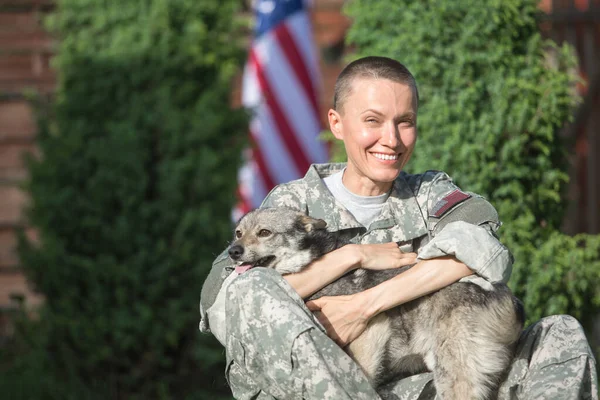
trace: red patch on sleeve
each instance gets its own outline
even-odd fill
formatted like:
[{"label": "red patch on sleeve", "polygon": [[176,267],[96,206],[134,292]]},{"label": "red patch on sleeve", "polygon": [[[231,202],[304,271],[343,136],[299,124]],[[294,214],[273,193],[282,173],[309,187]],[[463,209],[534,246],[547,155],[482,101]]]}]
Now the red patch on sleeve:
[{"label": "red patch on sleeve", "polygon": [[457,189],[452,192],[444,197],[433,207],[431,216],[438,218],[445,214],[449,209],[471,197],[471,195],[465,193],[458,189]]}]

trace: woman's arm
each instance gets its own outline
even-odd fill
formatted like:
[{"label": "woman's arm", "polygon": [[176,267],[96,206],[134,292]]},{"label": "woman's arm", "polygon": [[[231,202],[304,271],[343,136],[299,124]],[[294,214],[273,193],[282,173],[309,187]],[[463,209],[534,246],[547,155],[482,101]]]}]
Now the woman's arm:
[{"label": "woman's arm", "polygon": [[473,273],[466,265],[450,256],[421,261],[407,271],[360,294],[363,298],[363,313],[369,319],[382,312],[443,288]]},{"label": "woman's arm", "polygon": [[283,276],[302,298],[308,297],[353,269],[360,267],[371,269],[386,269],[397,268],[416,263],[416,253],[403,253],[396,243],[385,243],[383,244],[366,244],[358,245],[352,244],[344,246],[329,253],[312,263],[309,267],[298,273]]},{"label": "woman's arm", "polygon": [[358,267],[359,260],[356,255],[352,245],[346,245],[327,254],[310,264],[308,267],[297,273],[284,275],[283,277],[296,291],[303,299],[308,297],[345,274],[346,273]]},{"label": "woman's arm", "polygon": [[458,261],[453,257],[448,256],[435,259],[423,260],[405,272],[366,291],[348,296],[324,297],[307,303],[308,308],[312,310],[326,330],[330,337],[343,347],[359,336],[365,329],[369,320],[379,313],[445,287],[473,273],[466,265]]}]

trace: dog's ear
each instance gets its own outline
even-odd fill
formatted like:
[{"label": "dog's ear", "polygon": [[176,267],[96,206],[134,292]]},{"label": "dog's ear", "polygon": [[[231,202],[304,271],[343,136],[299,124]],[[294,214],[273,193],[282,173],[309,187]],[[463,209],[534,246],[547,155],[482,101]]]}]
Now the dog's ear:
[{"label": "dog's ear", "polygon": [[327,225],[327,224],[324,220],[320,219],[316,219],[309,216],[303,215],[299,217],[299,221],[304,228],[306,232],[310,232],[315,229],[324,229]]}]

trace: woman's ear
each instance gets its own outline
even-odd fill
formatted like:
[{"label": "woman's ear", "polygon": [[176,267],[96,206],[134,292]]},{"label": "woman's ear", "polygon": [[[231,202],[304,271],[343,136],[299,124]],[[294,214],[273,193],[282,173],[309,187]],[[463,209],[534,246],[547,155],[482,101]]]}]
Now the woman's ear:
[{"label": "woman's ear", "polygon": [[343,140],[343,128],[340,114],[334,109],[329,109],[328,114],[328,120],[330,129],[334,136],[338,139]]}]

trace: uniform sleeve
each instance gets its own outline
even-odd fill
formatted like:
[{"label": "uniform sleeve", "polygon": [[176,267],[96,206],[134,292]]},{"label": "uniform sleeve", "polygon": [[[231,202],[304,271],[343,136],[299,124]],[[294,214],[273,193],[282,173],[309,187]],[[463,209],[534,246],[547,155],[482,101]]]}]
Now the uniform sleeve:
[{"label": "uniform sleeve", "polygon": [[214,261],[210,272],[203,284],[201,292],[200,305],[200,323],[199,328],[201,332],[211,332],[207,315],[208,310],[213,306],[216,300],[223,283],[232,272],[234,268],[234,264],[231,259],[227,256],[227,250],[224,250]]},{"label": "uniform sleeve", "polygon": [[428,191],[427,198],[428,224],[431,240],[418,251],[418,258],[424,260],[450,255],[467,265],[476,274],[489,282],[507,282],[511,274],[513,259],[508,249],[498,240],[496,233],[501,224],[496,211],[492,205],[480,196],[470,193],[462,192],[445,173],[437,173],[429,182],[428,187],[423,189]]},{"label": "uniform sleeve", "polygon": [[[219,297],[219,293],[223,288],[223,284],[234,270],[234,264],[228,255],[226,248],[214,261],[210,272],[203,284],[200,301],[200,321],[199,328],[201,332],[211,332],[210,324],[208,315],[224,315],[224,301],[216,301]],[[302,203],[301,199],[297,194],[299,190],[291,190],[285,185],[279,185],[272,190],[263,201],[261,208],[284,206],[302,210]]]},{"label": "uniform sleeve", "polygon": [[301,195],[305,190],[299,181],[298,183],[285,185],[279,185],[272,190],[263,201],[260,208],[277,207],[287,207],[302,211],[305,211],[306,205],[306,201]]}]

